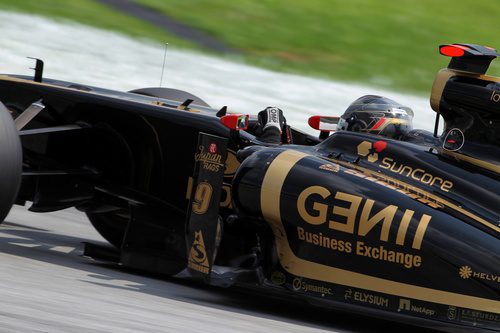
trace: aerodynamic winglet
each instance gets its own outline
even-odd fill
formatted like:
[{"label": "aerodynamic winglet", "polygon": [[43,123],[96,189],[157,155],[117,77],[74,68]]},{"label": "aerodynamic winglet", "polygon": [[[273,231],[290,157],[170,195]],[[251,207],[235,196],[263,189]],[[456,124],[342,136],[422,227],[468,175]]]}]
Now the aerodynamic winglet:
[{"label": "aerodynamic winglet", "polygon": [[452,58],[448,66],[449,69],[464,71],[479,74],[485,74],[492,60],[499,56],[499,55],[495,49],[490,47],[473,44],[447,44],[445,45],[440,45],[439,48],[440,54],[451,57]]}]

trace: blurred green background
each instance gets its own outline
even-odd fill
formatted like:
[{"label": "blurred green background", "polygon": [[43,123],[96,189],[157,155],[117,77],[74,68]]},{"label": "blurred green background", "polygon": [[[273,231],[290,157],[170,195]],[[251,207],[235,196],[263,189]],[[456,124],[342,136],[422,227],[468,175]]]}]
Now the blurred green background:
[{"label": "blurred green background", "polygon": [[[500,48],[500,39],[497,28],[500,12],[500,2],[488,0],[418,0],[380,1],[360,0],[342,1],[336,0],[137,0],[136,2],[154,9],[180,22],[202,31],[238,51],[240,55],[224,56],[271,69],[332,79],[367,84],[378,87],[424,95],[428,95],[436,70],[446,66],[448,59],[438,55],[438,44],[457,42],[482,44]],[[153,25],[122,13],[96,0],[0,0],[0,10],[12,10],[69,20],[124,33],[137,38],[147,38],[160,42],[168,41],[172,45],[209,52],[190,42],[166,33]],[[500,61],[492,65],[489,74],[500,75]]]}]

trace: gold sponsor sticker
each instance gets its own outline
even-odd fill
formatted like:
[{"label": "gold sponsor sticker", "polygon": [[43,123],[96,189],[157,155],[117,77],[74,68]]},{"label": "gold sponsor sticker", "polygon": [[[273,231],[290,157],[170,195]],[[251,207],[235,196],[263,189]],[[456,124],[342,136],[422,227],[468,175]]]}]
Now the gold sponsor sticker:
[{"label": "gold sponsor sticker", "polygon": [[413,312],[421,314],[428,316],[434,316],[436,313],[436,311],[427,307],[419,305],[412,304],[412,302],[410,299],[400,298],[399,303],[398,312],[405,311]]},{"label": "gold sponsor sticker", "polygon": [[[399,162],[389,157],[385,157],[378,163],[378,167],[385,169],[393,173],[401,175],[407,178],[410,178],[429,186],[433,186],[435,185],[445,192],[449,192],[452,188],[454,184],[450,181],[434,175],[421,168],[416,168]],[[387,146],[387,142],[383,141],[379,141],[372,143],[368,141],[362,141],[357,147],[357,152],[359,156],[365,157],[371,164],[379,161],[379,153],[385,150]]]},{"label": "gold sponsor sticker", "polygon": [[197,232],[196,231],[193,243],[190,250],[188,261],[188,267],[195,270],[205,274],[209,274],[209,264],[207,255],[204,243],[202,231],[201,230]]},{"label": "gold sponsor sticker", "polygon": [[320,166],[319,165],[319,169],[327,171],[336,172],[338,172],[340,170],[340,166],[337,164],[324,164]]},{"label": "gold sponsor sticker", "polygon": [[293,279],[292,283],[292,287],[294,291],[300,291],[316,293],[323,295],[321,296],[327,295],[331,295],[333,294],[332,289],[325,286],[308,282],[305,281],[301,278],[297,277]]},{"label": "gold sponsor sticker", "polygon": [[495,282],[500,283],[500,275],[498,274],[494,274],[477,271],[472,269],[473,268],[467,265],[464,265],[459,268],[458,273],[461,278],[465,280],[473,278],[475,279],[479,279],[485,281]]},{"label": "gold sponsor sticker", "polygon": [[457,318],[457,308],[454,306],[449,306],[447,312],[447,318],[450,320],[456,320]]},{"label": "gold sponsor sticker", "polygon": [[460,320],[463,322],[467,322],[478,323],[476,322],[500,323],[500,315],[498,314],[480,311],[468,309],[461,309],[460,314]]},{"label": "gold sponsor sticker", "polygon": [[201,145],[198,147],[198,151],[195,155],[195,161],[200,162],[200,165],[203,169],[215,172],[218,172],[221,167],[224,167],[225,163],[222,163],[222,154],[217,153],[217,149],[211,146],[207,149]]},{"label": "gold sponsor sticker", "polygon": [[387,146],[387,142],[383,141],[378,141],[374,143],[372,143],[368,141],[362,141],[357,147],[357,151],[358,155],[365,157],[367,157],[367,160],[372,163],[376,162],[378,160],[379,156],[378,154],[384,150]]},{"label": "gold sponsor sticker", "polygon": [[[307,223],[313,225],[318,225],[327,224],[329,229],[338,231],[349,234],[356,234],[361,237],[365,237],[368,234],[377,232],[375,227],[381,223],[379,240],[385,242],[389,242],[389,233],[393,224],[399,224],[397,237],[394,244],[404,246],[407,236],[408,225],[412,222],[417,224],[417,230],[411,243],[411,247],[416,250],[420,250],[428,225],[432,218],[431,216],[424,214],[418,216],[415,211],[408,209],[403,209],[396,205],[385,205],[382,210],[373,209],[377,203],[376,201],[340,191],[332,192],[328,189],[322,186],[310,186],[301,191],[297,200],[297,209],[300,216]],[[307,202],[318,197],[324,198],[324,201],[314,200],[312,208],[308,208]],[[395,218],[398,212],[403,213],[401,219]],[[330,205],[324,203],[325,199],[336,205]],[[344,217],[340,221],[338,217]],[[330,210],[329,206],[334,206]],[[360,215],[359,219],[355,218]]]},{"label": "gold sponsor sticker", "polygon": [[[280,263],[289,274],[326,283],[330,283],[369,290],[371,291],[451,306],[464,307],[496,314],[500,314],[499,300],[478,297],[410,284],[377,277],[315,262],[299,257],[292,250],[281,216],[281,194],[284,182],[290,171],[299,161],[309,155],[298,151],[286,150],[280,154],[271,162],[262,182],[260,201],[261,205],[262,215],[273,231]],[[426,228],[430,219],[415,219],[418,235],[414,235],[413,242],[410,243],[414,249],[420,248],[420,242],[424,237]],[[443,200],[446,206],[472,217],[484,224],[490,226],[488,222],[470,214],[462,208]],[[334,162],[349,168],[359,168],[346,162],[335,160]],[[400,223],[401,235],[405,234],[405,223]],[[370,170],[363,169],[375,178],[377,173]],[[371,232],[381,232],[380,228],[376,228]],[[427,193],[429,197],[436,198],[433,194]],[[376,219],[370,222],[375,222],[385,223]],[[368,223],[367,228],[371,230],[371,223]],[[402,236],[397,238],[403,242]],[[408,185],[408,187],[414,189],[414,186]],[[370,221],[372,216],[368,217]],[[307,209],[311,209],[308,205]],[[343,207],[347,210],[351,209]]]},{"label": "gold sponsor sticker", "polygon": [[344,294],[344,299],[348,301],[354,301],[356,302],[379,306],[388,308],[389,304],[389,299],[385,297],[373,294],[368,292],[362,291],[357,290],[347,289]]},{"label": "gold sponsor sticker", "polygon": [[434,175],[421,168],[415,168],[411,166],[398,162],[388,157],[384,157],[378,167],[391,171],[390,172],[398,174],[404,176],[404,177],[413,179],[419,182],[429,186],[438,186],[441,190],[445,192],[449,192],[452,188],[454,184],[450,181]]},{"label": "gold sponsor sticker", "polygon": [[285,274],[279,271],[273,271],[271,275],[271,282],[276,285],[281,285],[285,283],[286,279]]},{"label": "gold sponsor sticker", "polygon": [[435,209],[444,207],[443,203],[439,201],[436,197],[432,197],[425,192],[418,189],[409,185],[387,176],[379,173],[375,174],[371,174],[370,171],[363,172],[355,169],[346,169],[345,173],[373,182],[391,189],[396,191],[407,196],[428,206]]}]

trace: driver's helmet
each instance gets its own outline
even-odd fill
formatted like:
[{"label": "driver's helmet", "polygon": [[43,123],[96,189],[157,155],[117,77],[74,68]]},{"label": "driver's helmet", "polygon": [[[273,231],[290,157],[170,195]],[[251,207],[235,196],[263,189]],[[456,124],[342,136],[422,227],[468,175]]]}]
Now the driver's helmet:
[{"label": "driver's helmet", "polygon": [[402,105],[390,99],[381,96],[371,95],[366,95],[354,101],[347,109],[341,117],[338,124],[337,130],[342,130],[358,132],[364,132],[372,134],[381,135],[389,138],[400,139],[412,129],[412,121],[414,114],[411,108]]}]

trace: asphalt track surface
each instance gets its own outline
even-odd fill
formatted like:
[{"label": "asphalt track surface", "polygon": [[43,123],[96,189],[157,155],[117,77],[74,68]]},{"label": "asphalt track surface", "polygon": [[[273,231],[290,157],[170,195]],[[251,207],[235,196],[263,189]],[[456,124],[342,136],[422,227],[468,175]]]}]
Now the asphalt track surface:
[{"label": "asphalt track surface", "polygon": [[382,332],[432,332],[381,320],[272,299],[234,289],[220,289],[160,276],[145,275],[141,272],[126,270],[116,265],[100,263],[82,255],[84,241],[104,244],[103,239],[96,233],[83,215],[75,210],[70,210],[47,214],[31,213],[22,207],[14,207],[4,223],[0,227],[0,298],[2,302],[0,309],[0,332],[212,332],[216,333],[231,332],[339,332],[375,333]]}]

